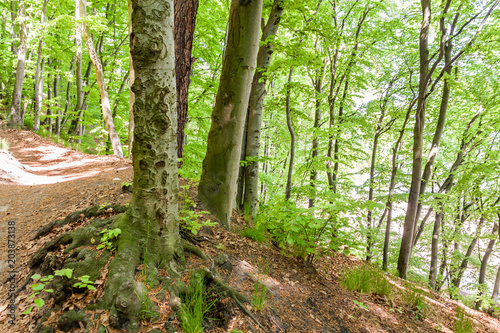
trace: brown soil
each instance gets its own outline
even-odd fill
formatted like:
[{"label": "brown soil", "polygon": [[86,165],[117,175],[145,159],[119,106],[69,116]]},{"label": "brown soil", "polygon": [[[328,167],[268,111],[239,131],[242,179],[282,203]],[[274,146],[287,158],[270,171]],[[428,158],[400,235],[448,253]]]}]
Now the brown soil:
[{"label": "brown soil", "polygon": [[[270,332],[454,332],[457,305],[463,307],[473,322],[477,332],[500,332],[500,322],[495,318],[465,307],[461,304],[430,292],[424,292],[428,308],[423,320],[416,319],[414,311],[405,306],[400,296],[384,297],[347,291],[339,285],[339,276],[344,269],[363,264],[358,259],[340,254],[323,257],[312,265],[296,259],[271,245],[263,245],[217,227],[202,229],[203,240],[197,245],[213,258],[226,254],[229,263],[218,270],[229,285],[252,300],[256,279],[263,281],[269,291],[264,309],[257,311],[246,305],[260,323]],[[36,241],[30,240],[39,228],[54,220],[63,218],[69,214],[96,204],[126,204],[131,196],[122,192],[121,182],[131,182],[133,174],[131,163],[112,156],[91,156],[54,144],[30,132],[3,128],[0,131],[0,137],[9,141],[9,154],[0,151],[0,331],[5,332],[33,332],[43,312],[36,308],[28,315],[20,314],[33,304],[28,290],[21,291],[16,300],[16,325],[8,324],[7,296],[10,285],[6,279],[15,271],[17,288],[30,274],[26,263],[39,247],[56,235],[86,223],[83,218],[78,223],[58,229]],[[207,332],[228,332],[235,328],[245,332],[264,332],[254,321],[244,314],[232,300],[218,294],[219,302],[208,315],[220,321],[207,321]],[[66,310],[82,308],[101,294],[104,283],[100,281],[95,291],[73,295],[58,312],[54,312],[47,323],[56,322],[56,316]],[[8,262],[8,247],[9,226],[15,225],[16,263],[13,271]],[[188,272],[205,264],[200,258],[187,254]],[[160,322],[145,324],[140,332],[148,332],[152,327],[166,333],[164,325]],[[157,300],[164,321],[170,312],[167,300]],[[405,288],[402,280],[387,276],[396,290]],[[239,215],[234,213],[233,222],[236,229],[244,227]],[[196,197],[196,187],[192,185],[186,195]],[[105,323],[107,316],[102,314],[99,322]],[[70,332],[84,332],[84,329],[75,328]],[[181,179],[181,185],[187,185],[187,181]],[[106,332],[117,332],[109,328]]]}]

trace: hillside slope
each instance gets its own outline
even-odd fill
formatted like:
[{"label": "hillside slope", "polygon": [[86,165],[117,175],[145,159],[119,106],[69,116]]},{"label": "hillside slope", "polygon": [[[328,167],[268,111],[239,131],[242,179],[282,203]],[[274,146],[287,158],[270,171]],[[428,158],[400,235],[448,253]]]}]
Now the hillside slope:
[{"label": "hillside slope", "polygon": [[[244,228],[241,218],[235,213],[232,217],[236,232],[228,232],[218,227],[203,227],[197,237],[189,237],[195,245],[212,258],[211,263],[189,253],[183,280],[187,280],[193,270],[214,265],[227,285],[252,300],[260,280],[266,287],[262,297],[265,304],[259,312],[247,304],[242,304],[255,319],[250,318],[230,296],[214,289],[209,292],[210,298],[217,301],[208,314],[205,323],[205,332],[228,332],[234,329],[247,332],[330,332],[454,332],[458,307],[462,308],[477,332],[500,332],[500,321],[483,313],[472,310],[452,300],[425,290],[421,291],[427,305],[422,317],[417,309],[406,306],[402,296],[409,284],[387,274],[394,291],[390,297],[348,291],[340,286],[340,277],[344,269],[364,265],[360,260],[340,253],[323,257],[313,264],[298,260],[271,245],[260,244],[241,236],[237,230]],[[23,289],[17,296],[15,325],[9,324],[8,297],[10,284],[7,278],[13,274],[8,262],[7,226],[15,226],[16,261],[14,269],[17,289],[32,275],[27,265],[30,258],[41,246],[62,233],[88,224],[92,219],[82,215],[70,224],[53,228],[43,237],[31,240],[38,230],[52,221],[60,219],[72,213],[92,206],[125,205],[131,196],[121,190],[121,182],[131,182],[132,168],[129,162],[110,156],[91,156],[61,147],[30,132],[1,128],[0,136],[9,142],[9,153],[0,153],[0,305],[0,329],[5,332],[34,332],[45,313],[45,332],[99,332],[99,325],[107,327],[109,316],[102,310],[86,311],[87,319],[62,323],[60,317],[65,311],[82,309],[93,303],[102,293],[106,277],[105,268],[94,290],[80,293],[76,290],[64,302],[61,308],[52,309],[53,302],[47,297],[45,307],[36,308],[28,315],[20,314],[33,305],[31,289]],[[152,287],[151,291],[159,310],[160,320],[153,322],[144,321],[141,332],[180,332],[179,323],[172,317],[168,299]],[[196,203],[196,185],[180,179],[184,189],[180,196]],[[62,248],[53,251],[56,257],[63,261]],[[193,212],[201,215],[198,204]],[[109,209],[104,215],[109,216],[115,213]],[[204,214],[203,219],[215,219]],[[108,332],[118,332],[108,327]]]}]

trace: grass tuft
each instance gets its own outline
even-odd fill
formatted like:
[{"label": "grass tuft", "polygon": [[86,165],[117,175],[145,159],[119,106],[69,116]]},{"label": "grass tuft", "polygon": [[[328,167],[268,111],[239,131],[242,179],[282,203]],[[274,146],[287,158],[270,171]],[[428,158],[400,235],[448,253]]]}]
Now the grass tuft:
[{"label": "grass tuft", "polygon": [[388,280],[385,278],[384,273],[375,267],[368,265],[361,266],[345,270],[341,277],[341,285],[345,288],[351,291],[357,291],[363,293],[372,293],[390,297],[392,293],[392,287]]}]

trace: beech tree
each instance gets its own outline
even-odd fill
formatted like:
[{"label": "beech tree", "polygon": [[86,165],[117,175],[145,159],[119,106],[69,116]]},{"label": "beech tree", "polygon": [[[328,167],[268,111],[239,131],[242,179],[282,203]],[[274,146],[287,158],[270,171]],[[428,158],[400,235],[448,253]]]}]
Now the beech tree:
[{"label": "beech tree", "polygon": [[[178,213],[177,143],[176,138],[177,122],[174,35],[174,0],[153,2],[140,0],[131,0],[131,31],[130,51],[134,68],[135,78],[132,88],[135,96],[134,109],[135,125],[133,155],[134,174],[133,193],[127,212],[118,218],[115,223],[122,231],[117,246],[117,253],[109,268],[109,278],[106,284],[106,299],[112,314],[110,320],[115,327],[119,327],[128,321],[127,332],[138,332],[138,319],[141,302],[140,295],[144,295],[147,288],[138,284],[134,279],[136,266],[143,260],[148,263],[149,269],[169,267],[171,261],[182,263],[184,258],[179,234]],[[178,305],[179,299],[172,295],[170,306]]]},{"label": "beech tree", "polygon": [[207,151],[203,164],[202,173],[198,190],[198,196],[204,207],[217,216],[220,222],[226,229],[230,229],[230,220],[235,201],[239,163],[244,125],[244,121],[248,105],[251,88],[251,81],[254,74],[258,45],[262,7],[262,0],[250,0],[243,2],[236,0],[232,0],[228,26],[228,34],[218,92],[212,114],[212,122],[207,143]]}]

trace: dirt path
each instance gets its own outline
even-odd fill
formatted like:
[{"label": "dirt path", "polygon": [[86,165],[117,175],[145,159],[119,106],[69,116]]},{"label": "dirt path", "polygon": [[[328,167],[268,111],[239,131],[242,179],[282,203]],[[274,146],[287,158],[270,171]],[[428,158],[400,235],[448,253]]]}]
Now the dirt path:
[{"label": "dirt path", "polygon": [[[8,271],[8,246],[7,242],[8,228],[8,221],[15,225],[16,261],[16,270],[22,269],[31,255],[39,244],[30,241],[37,229],[49,222],[64,217],[70,213],[87,207],[93,204],[123,204],[128,202],[130,195],[121,193],[121,182],[131,182],[133,172],[131,162],[112,156],[91,156],[53,143],[31,132],[9,129],[0,124],[0,139],[6,139],[9,145],[8,153],[0,151],[0,281],[4,281]],[[6,284],[0,285],[0,300],[6,297]]]}]

